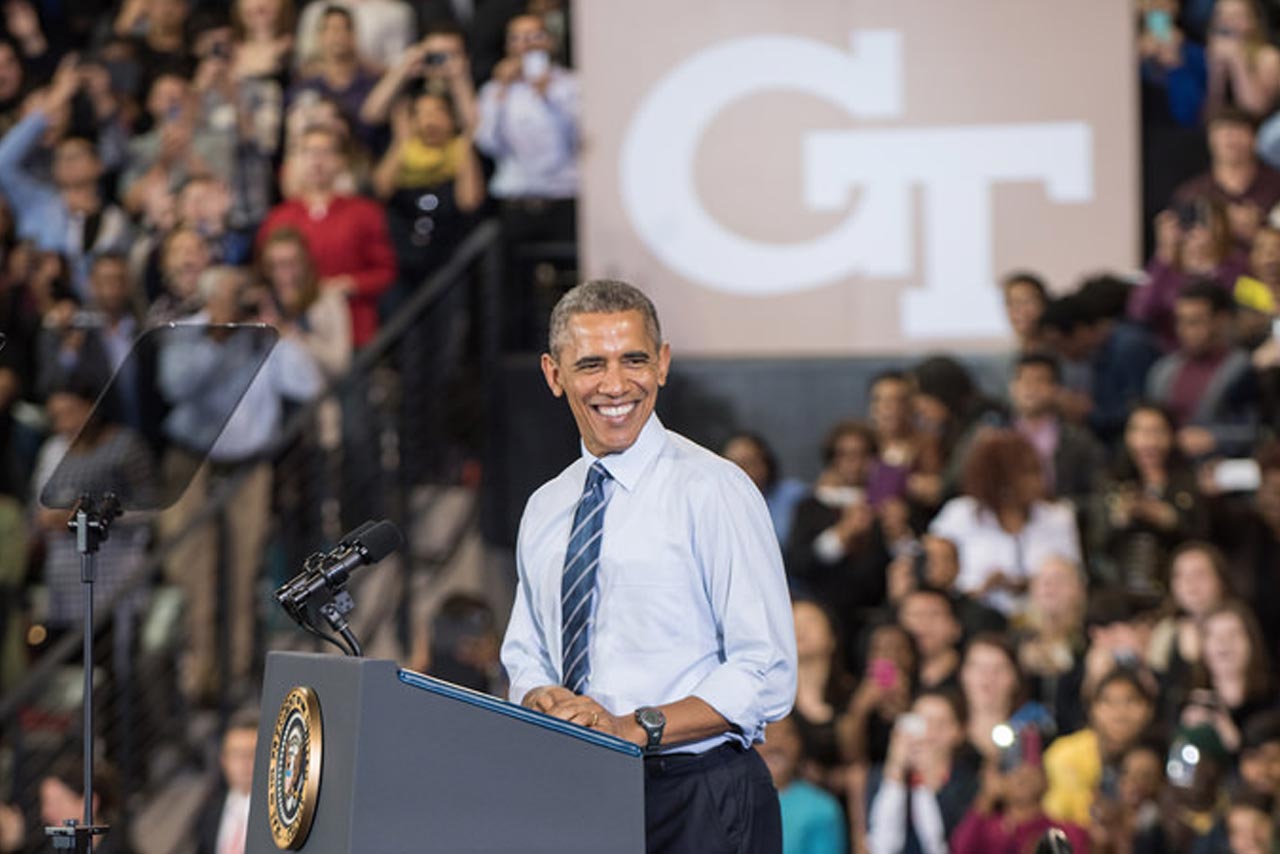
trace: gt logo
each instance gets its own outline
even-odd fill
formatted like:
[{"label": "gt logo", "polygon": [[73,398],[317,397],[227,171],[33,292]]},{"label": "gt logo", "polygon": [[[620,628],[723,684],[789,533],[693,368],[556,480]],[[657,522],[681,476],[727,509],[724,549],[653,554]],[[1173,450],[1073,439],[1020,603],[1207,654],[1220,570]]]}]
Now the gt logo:
[{"label": "gt logo", "polygon": [[[816,131],[802,135],[803,204],[816,211],[848,210],[856,190],[860,197],[845,218],[828,232],[801,243],[767,243],[749,239],[721,225],[702,204],[695,189],[694,162],[701,138],[718,113],[737,100],[768,91],[795,90],[825,99],[857,118],[884,121],[904,114],[902,38],[896,31],[853,31],[850,54],[820,42],[795,36],[761,36],[732,40],[697,53],[671,71],[645,96],[628,128],[621,151],[621,193],[625,209],[642,241],[668,268],[708,288],[739,295],[766,296],[808,290],[856,276],[905,279],[914,276],[920,285],[903,293],[901,333],[908,338],[988,338],[1006,332],[993,272],[993,185],[1003,182],[1042,183],[1050,203],[1085,203],[1094,199],[1092,130],[1083,122],[1063,122]],[[913,235],[913,195],[921,195],[923,235]],[[922,271],[912,270],[916,254],[924,260]]]}]

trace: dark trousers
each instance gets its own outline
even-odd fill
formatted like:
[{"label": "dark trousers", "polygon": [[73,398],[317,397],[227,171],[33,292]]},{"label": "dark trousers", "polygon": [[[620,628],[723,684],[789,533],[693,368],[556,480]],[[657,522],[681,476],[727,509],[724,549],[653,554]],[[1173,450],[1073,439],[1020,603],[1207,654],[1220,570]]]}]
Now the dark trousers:
[{"label": "dark trousers", "polygon": [[766,765],[756,752],[730,743],[702,754],[677,754],[645,758],[646,850],[651,854],[778,854],[782,851],[780,803]]}]

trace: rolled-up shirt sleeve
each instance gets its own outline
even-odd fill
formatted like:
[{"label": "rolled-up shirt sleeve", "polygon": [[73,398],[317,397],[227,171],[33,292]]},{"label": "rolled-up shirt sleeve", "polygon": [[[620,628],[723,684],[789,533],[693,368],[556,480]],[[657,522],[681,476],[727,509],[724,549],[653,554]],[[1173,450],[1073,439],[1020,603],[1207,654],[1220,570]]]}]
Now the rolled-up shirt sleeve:
[{"label": "rolled-up shirt sleeve", "polygon": [[704,500],[695,501],[697,510],[695,547],[722,642],[723,662],[703,679],[692,692],[726,718],[748,743],[762,741],[765,724],[783,718],[793,705],[796,688],[796,653],[793,620],[781,555],[766,504],[754,485],[736,470],[715,480]]}]

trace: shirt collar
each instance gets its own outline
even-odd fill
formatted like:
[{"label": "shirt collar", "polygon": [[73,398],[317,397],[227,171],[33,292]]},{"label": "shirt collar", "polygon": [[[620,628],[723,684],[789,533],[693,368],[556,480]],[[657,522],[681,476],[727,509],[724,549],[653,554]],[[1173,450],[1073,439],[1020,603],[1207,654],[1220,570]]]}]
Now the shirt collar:
[{"label": "shirt collar", "polygon": [[596,457],[587,450],[585,443],[581,443],[581,453],[587,470],[595,461],[600,460],[613,479],[629,492],[633,490],[646,469],[659,455],[667,444],[667,434],[656,413],[652,413],[633,444],[622,452],[601,457]]}]

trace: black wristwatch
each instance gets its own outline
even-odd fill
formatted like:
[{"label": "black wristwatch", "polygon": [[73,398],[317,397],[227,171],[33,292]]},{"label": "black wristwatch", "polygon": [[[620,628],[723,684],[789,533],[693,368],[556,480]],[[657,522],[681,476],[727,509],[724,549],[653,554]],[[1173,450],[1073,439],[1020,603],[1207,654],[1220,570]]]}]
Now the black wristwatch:
[{"label": "black wristwatch", "polygon": [[635,712],[635,720],[647,734],[647,742],[645,749],[649,751],[655,750],[661,742],[666,722],[665,714],[657,707],[640,707]]}]

